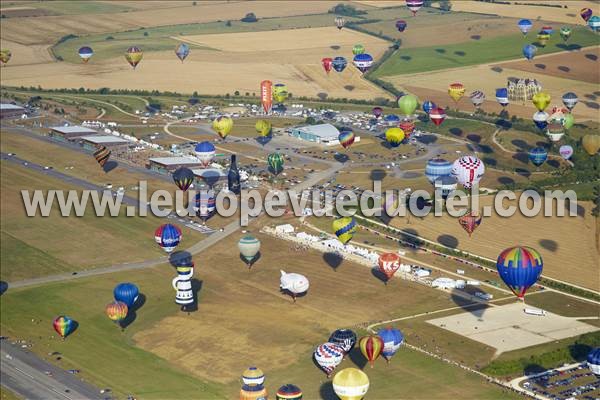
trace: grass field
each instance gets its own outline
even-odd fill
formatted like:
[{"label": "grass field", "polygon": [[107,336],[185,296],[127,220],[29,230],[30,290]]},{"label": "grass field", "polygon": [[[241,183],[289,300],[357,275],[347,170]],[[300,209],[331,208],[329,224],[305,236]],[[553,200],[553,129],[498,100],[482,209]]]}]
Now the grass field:
[{"label": "grass field", "polygon": [[99,1],[73,2],[71,1],[51,1],[53,2],[32,3],[35,7],[54,13],[52,14],[68,15],[99,14],[118,13],[132,11],[133,8],[118,4]]}]

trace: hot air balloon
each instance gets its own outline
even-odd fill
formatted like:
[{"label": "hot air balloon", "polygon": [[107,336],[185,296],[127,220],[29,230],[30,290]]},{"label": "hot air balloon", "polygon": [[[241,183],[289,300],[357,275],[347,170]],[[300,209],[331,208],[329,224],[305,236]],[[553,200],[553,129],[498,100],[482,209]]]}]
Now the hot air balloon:
[{"label": "hot air balloon", "polygon": [[53,327],[56,332],[64,339],[71,333],[75,330],[76,324],[72,319],[64,315],[56,317],[53,321]]},{"label": "hot air balloon", "polygon": [[408,117],[412,116],[416,109],[418,105],[418,100],[416,96],[410,95],[404,95],[398,99],[398,105],[400,112],[404,115]]},{"label": "hot air balloon", "polygon": [[437,108],[436,104],[431,101],[425,101],[423,104],[422,108],[425,113],[429,114],[432,110]]},{"label": "hot air balloon", "polygon": [[529,32],[533,25],[530,19],[522,19],[518,21],[518,26],[519,30],[523,33],[524,37]]},{"label": "hot air balloon", "polygon": [[342,145],[344,149],[347,149],[354,143],[355,139],[355,135],[353,131],[347,128],[341,131],[338,137],[338,142]]},{"label": "hot air balloon", "polygon": [[475,156],[464,156],[454,161],[451,174],[458,182],[468,189],[479,182],[484,175],[485,169],[484,162]]},{"label": "hot air balloon", "polygon": [[159,227],[155,232],[155,239],[159,245],[165,252],[170,253],[177,247],[182,239],[182,233],[180,228],[174,225],[170,224],[164,224]]},{"label": "hot air balloon", "polygon": [[470,238],[477,227],[481,224],[482,218],[477,211],[471,211],[458,218],[458,221],[462,228],[467,232]]},{"label": "hot air balloon", "polygon": [[279,388],[276,394],[276,400],[302,400],[303,394],[301,390],[298,386],[291,384],[285,384]]},{"label": "hot air balloon", "polygon": [[526,291],[537,281],[542,272],[543,266],[543,262],[539,253],[532,248],[523,246],[515,246],[504,250],[498,257],[496,265],[499,275],[504,282],[513,292],[518,298],[523,299]]},{"label": "hot air balloon", "polygon": [[122,302],[118,301],[113,302],[108,304],[105,308],[105,313],[108,317],[108,318],[114,322],[118,325],[125,319],[128,313],[128,308],[126,304]]},{"label": "hot air balloon", "polygon": [[416,16],[416,14],[420,9],[423,6],[424,2],[423,0],[406,0],[406,3],[408,8],[413,14],[413,16]]},{"label": "hot air balloon", "polygon": [[536,46],[531,44],[528,44],[524,46],[522,52],[524,56],[527,60],[532,60],[535,56],[537,52],[537,48]]},{"label": "hot air balloon", "polygon": [[355,55],[353,59],[353,63],[356,67],[358,69],[363,73],[364,73],[372,66],[373,62],[373,58],[370,54],[362,53],[363,54],[359,54]]},{"label": "hot air balloon", "polygon": [[433,185],[435,181],[444,176],[448,176],[452,174],[452,163],[444,159],[440,158],[435,158],[429,160],[426,165],[425,171],[425,175],[428,180]]},{"label": "hot air balloon", "polygon": [[561,37],[565,42],[568,41],[568,40],[572,34],[572,30],[571,28],[567,26],[562,26],[564,27],[561,27],[559,32]]},{"label": "hot air balloon", "polygon": [[233,125],[233,119],[227,116],[219,116],[215,118],[212,124],[212,129],[223,139],[225,139],[227,135],[231,132]]},{"label": "hot air balloon", "polygon": [[372,112],[375,117],[375,118],[379,118],[382,114],[383,113],[383,109],[380,107],[374,107],[372,110]]},{"label": "hot air balloon", "polygon": [[395,128],[390,128],[386,130],[385,135],[387,141],[391,147],[398,147],[404,139],[405,135],[403,130],[397,127],[393,127]]},{"label": "hot air balloon", "polygon": [[287,99],[288,95],[288,89],[286,85],[281,83],[278,83],[273,86],[273,97],[275,101],[279,104],[281,104]]},{"label": "hot air balloon", "polygon": [[438,107],[430,111],[429,116],[431,120],[436,126],[440,126],[444,121],[446,118],[446,114],[444,110],[444,109]]},{"label": "hot air balloon", "polygon": [[214,212],[216,208],[216,198],[213,190],[208,191],[201,191],[196,193],[195,202],[193,209],[201,219],[205,222],[211,217]]},{"label": "hot air balloon", "polygon": [[137,47],[133,46],[128,48],[126,52],[125,57],[128,63],[135,69],[143,57],[143,53],[141,49]]},{"label": "hot air balloon", "polygon": [[248,235],[243,237],[242,237],[238,243],[238,247],[241,255],[245,260],[249,268],[251,267],[254,261],[260,250],[261,243],[260,240],[253,236]]},{"label": "hot air balloon", "polygon": [[537,42],[541,47],[545,47],[547,43],[550,38],[550,34],[546,31],[544,30],[542,30],[538,32],[537,37]]},{"label": "hot air balloon", "polygon": [[349,329],[336,329],[331,335],[329,339],[329,343],[334,343],[342,348],[345,354],[348,354],[353,348],[357,342],[357,338],[356,333]]},{"label": "hot air balloon", "polygon": [[12,56],[12,54],[10,50],[6,49],[1,49],[0,52],[0,63],[3,64],[7,64],[10,60]]},{"label": "hot air balloon", "polygon": [[548,152],[543,148],[541,147],[538,147],[531,149],[528,154],[528,156],[531,162],[537,167],[541,166],[546,160],[548,156]]},{"label": "hot air balloon", "polygon": [[347,244],[352,238],[356,232],[357,228],[356,221],[351,217],[340,217],[342,218],[335,219],[332,224],[333,231],[342,244]]},{"label": "hot air balloon", "polygon": [[106,147],[101,145],[97,145],[96,147],[97,149],[93,154],[96,160],[101,167],[104,167],[108,160],[111,154],[111,151]]},{"label": "hot air balloon", "polygon": [[470,100],[475,107],[478,108],[482,105],[485,100],[486,96],[485,95],[482,91],[476,90],[471,93],[469,97],[470,97]]},{"label": "hot air balloon", "polygon": [[562,97],[563,105],[564,103],[565,107],[571,112],[578,102],[578,97],[575,93],[571,92],[566,92]]},{"label": "hot air balloon", "polygon": [[545,112],[541,111],[537,112],[533,115],[533,120],[535,124],[538,129],[543,130],[548,126],[548,119],[549,115]]},{"label": "hot air balloon", "polygon": [[340,16],[336,16],[334,20],[336,27],[340,30],[342,29],[346,22],[346,21],[344,18]]},{"label": "hot air balloon", "polygon": [[333,69],[337,72],[341,72],[345,69],[347,65],[347,61],[344,57],[338,56],[333,59],[332,65]]},{"label": "hot air balloon", "polygon": [[562,145],[559,149],[559,153],[563,159],[568,160],[570,159],[573,154],[574,150],[573,150],[572,146],[568,145]]},{"label": "hot air balloon", "polygon": [[81,47],[78,51],[78,53],[80,57],[84,63],[87,63],[94,53],[91,47],[85,46],[83,47]]},{"label": "hot air balloon", "polygon": [[532,97],[532,102],[536,108],[540,111],[544,111],[550,103],[551,101],[551,97],[548,93],[542,92],[541,92],[534,94]]},{"label": "hot air balloon", "polygon": [[382,351],[384,346],[382,339],[379,336],[369,335],[361,338],[358,343],[360,350],[363,355],[369,362],[372,368],[374,365],[374,361],[378,358]]},{"label": "hot air balloon", "polygon": [[259,385],[253,384],[247,385],[243,384],[240,393],[240,400],[267,400],[268,396],[267,389],[263,385]]},{"label": "hot air balloon", "polygon": [[404,32],[407,27],[407,22],[404,20],[397,20],[395,24],[396,27],[399,32]]},{"label": "hot air balloon", "polygon": [[342,361],[345,353],[341,347],[333,343],[328,342],[318,346],[314,351],[313,355],[315,360],[321,369],[326,373],[328,378],[329,378],[335,369]]},{"label": "hot air balloon", "polygon": [[496,91],[496,99],[499,104],[503,107],[505,107],[509,104],[508,93],[508,89],[506,88],[497,88]]},{"label": "hot air balloon", "polygon": [[400,117],[394,114],[389,114],[385,116],[383,120],[390,126],[396,126],[400,121]]},{"label": "hot air balloon", "polygon": [[398,125],[399,128],[404,131],[405,137],[405,138],[409,139],[411,135],[415,128],[415,123],[409,120],[404,119],[406,120],[401,121]]},{"label": "hot air balloon", "polygon": [[600,32],[600,16],[596,15],[594,15],[587,22],[590,29],[595,32]]},{"label": "hot air balloon", "polygon": [[174,181],[178,188],[183,191],[187,191],[194,181],[194,173],[189,169],[185,167],[180,167],[174,172],[172,176]]},{"label": "hot air balloon", "polygon": [[271,133],[272,126],[271,122],[267,120],[262,119],[257,121],[255,124],[255,128],[260,137],[266,137],[270,135]]},{"label": "hot air balloon", "polygon": [[296,273],[287,273],[280,269],[281,276],[280,277],[280,290],[284,291],[288,293],[293,297],[294,304],[298,295],[302,294],[307,292],[309,288],[309,282],[307,278],[303,275]]},{"label": "hot air balloon", "polygon": [[272,153],[268,155],[267,159],[267,163],[270,171],[276,176],[283,171],[284,159],[282,155],[278,153]]},{"label": "hot air balloon", "polygon": [[582,8],[580,11],[580,15],[582,19],[586,22],[588,22],[588,21],[593,14],[593,11],[589,8]]},{"label": "hot air balloon", "polygon": [[569,129],[573,126],[575,122],[574,117],[572,114],[566,114],[563,119],[562,122],[562,126],[566,129],[568,130]]},{"label": "hot air balloon", "polygon": [[587,356],[587,364],[590,371],[598,377],[600,377],[600,348],[593,348]]},{"label": "hot air balloon", "polygon": [[386,283],[393,277],[395,273],[400,267],[400,258],[398,254],[389,252],[388,253],[384,253],[379,256],[378,263],[378,267],[379,271],[385,275],[386,279]]},{"label": "hot air balloon", "polygon": [[400,330],[392,327],[388,327],[378,331],[378,336],[383,342],[384,346],[382,351],[382,355],[386,360],[389,364],[391,358],[399,349],[404,339],[404,337]]},{"label": "hot air balloon", "polygon": [[123,302],[130,309],[138,299],[139,291],[138,287],[132,283],[127,282],[125,283],[121,283],[116,286],[113,291],[114,299],[117,301]]},{"label": "hot air balloon", "polygon": [[359,369],[355,368],[345,368],[334,375],[333,383],[333,389],[336,395],[342,400],[361,400],[366,394],[369,388],[369,380],[367,375]]},{"label": "hot air balloon", "polygon": [[198,143],[195,147],[195,152],[196,156],[200,161],[204,168],[211,164],[215,154],[215,147],[211,142],[205,141],[204,142]]},{"label": "hot air balloon", "polygon": [[365,53],[365,47],[361,44],[357,44],[353,46],[352,53],[355,55],[361,54]]},{"label": "hot air balloon", "polygon": [[546,25],[544,26],[543,26],[541,30],[547,32],[548,35],[552,35],[554,33],[554,29],[550,26]]},{"label": "hot air balloon", "polygon": [[557,142],[564,136],[565,132],[565,128],[562,123],[558,122],[553,122],[548,124],[546,133],[549,138],[552,142]]},{"label": "hot air balloon", "polygon": [[461,83],[451,83],[448,88],[448,93],[449,95],[455,102],[456,103],[464,96],[465,92],[465,88],[463,84]]},{"label": "hot air balloon", "polygon": [[183,62],[185,58],[189,55],[190,51],[190,47],[186,44],[184,43],[180,43],[180,44],[176,46],[175,51],[176,56]]},{"label": "hot air balloon", "polygon": [[325,57],[327,58],[322,58],[321,62],[324,69],[328,75],[332,68],[333,59],[329,57]]},{"label": "hot air balloon", "polygon": [[250,366],[243,372],[242,376],[242,380],[243,384],[248,385],[263,385],[265,381],[265,375],[260,368],[254,366]]},{"label": "hot air balloon", "polygon": [[586,134],[582,139],[582,145],[584,149],[588,154],[592,156],[596,154],[600,149],[600,135],[594,134]]},{"label": "hot air balloon", "polygon": [[261,101],[265,114],[267,114],[271,111],[272,105],[273,94],[272,93],[272,81],[267,80],[262,81],[260,86],[261,90]]}]

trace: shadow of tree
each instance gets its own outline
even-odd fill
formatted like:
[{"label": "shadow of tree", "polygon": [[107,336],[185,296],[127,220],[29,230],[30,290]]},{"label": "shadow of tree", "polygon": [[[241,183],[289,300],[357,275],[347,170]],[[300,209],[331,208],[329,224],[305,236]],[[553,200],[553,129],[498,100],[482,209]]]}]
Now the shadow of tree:
[{"label": "shadow of tree", "polygon": [[455,237],[451,235],[446,234],[442,234],[437,237],[437,241],[441,244],[451,248],[457,248],[459,243],[458,239]]},{"label": "shadow of tree", "polygon": [[449,133],[455,136],[462,136],[464,132],[463,131],[462,129],[455,127],[448,129],[448,131]]}]

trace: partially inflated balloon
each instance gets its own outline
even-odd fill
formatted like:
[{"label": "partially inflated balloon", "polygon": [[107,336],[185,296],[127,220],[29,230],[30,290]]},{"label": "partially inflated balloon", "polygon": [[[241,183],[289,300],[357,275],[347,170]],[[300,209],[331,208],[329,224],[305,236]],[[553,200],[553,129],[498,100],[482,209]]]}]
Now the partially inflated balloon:
[{"label": "partially inflated balloon", "polygon": [[412,116],[416,109],[418,105],[418,100],[416,96],[410,95],[403,95],[398,101],[398,106],[401,113],[406,116]]},{"label": "partially inflated balloon", "polygon": [[223,140],[230,133],[233,127],[233,119],[227,116],[219,116],[212,122],[212,128]]},{"label": "partially inflated balloon", "polygon": [[179,167],[173,174],[173,179],[179,189],[183,191],[187,191],[194,181],[195,176],[193,172],[188,168],[184,167]]},{"label": "partially inflated balloon", "polygon": [[183,62],[185,58],[189,55],[190,51],[190,49],[188,45],[184,43],[181,43],[176,47],[175,52],[176,56]]},{"label": "partially inflated balloon", "polygon": [[332,382],[333,389],[336,395],[342,400],[361,400],[366,394],[369,388],[369,384],[370,384],[368,376],[362,371],[356,368],[347,368],[336,373]]},{"label": "partially inflated balloon", "polygon": [[564,42],[568,41],[568,40],[572,34],[572,30],[570,27],[564,26],[560,28],[560,35]]},{"label": "partially inflated balloon", "polygon": [[527,60],[532,60],[535,56],[537,52],[537,48],[535,45],[529,44],[524,46],[522,51],[524,56]]},{"label": "partially inflated balloon", "polygon": [[53,320],[53,327],[58,334],[64,339],[71,333],[72,333],[75,328],[76,324],[72,319],[66,316],[59,316]]},{"label": "partially inflated balloon", "polygon": [[582,145],[584,149],[588,154],[592,156],[596,154],[597,154],[600,149],[600,135],[596,134],[586,134],[582,139]]},{"label": "partially inflated balloon", "polygon": [[461,83],[456,82],[449,85],[448,89],[448,93],[451,98],[456,102],[457,102],[464,96],[465,92],[465,88],[463,84]]},{"label": "partially inflated balloon", "polygon": [[543,270],[543,262],[540,254],[532,248],[523,246],[516,246],[504,250],[498,257],[496,265],[500,277],[516,296],[522,299],[529,288],[537,281]]},{"label": "partially inflated balloon", "polygon": [[403,130],[399,128],[395,127],[394,128],[390,128],[386,131],[385,136],[387,141],[391,147],[398,147],[404,139],[405,138],[405,134]]},{"label": "partially inflated balloon", "polygon": [[559,148],[559,153],[563,159],[568,160],[570,159],[573,154],[574,150],[573,150],[572,146],[568,145],[564,145]]},{"label": "partially inflated balloon", "polygon": [[137,47],[133,46],[128,48],[126,52],[125,57],[128,63],[135,69],[143,57],[143,53],[141,49]]},{"label": "partially inflated balloon", "polygon": [[357,230],[357,226],[354,218],[350,217],[340,217],[342,218],[335,219],[332,224],[333,231],[342,244],[347,244],[353,237]]},{"label": "partially inflated balloon", "polygon": [[481,224],[482,218],[478,212],[472,211],[458,218],[458,221],[462,228],[467,232],[470,238],[476,228]]},{"label": "partially inflated balloon", "polygon": [[338,137],[338,140],[340,144],[345,148],[343,149],[347,149],[354,143],[355,139],[355,135],[353,131],[348,129],[343,129],[340,133]]},{"label": "partially inflated balloon", "polygon": [[370,335],[360,338],[358,343],[362,354],[369,362],[372,368],[374,365],[374,361],[378,358],[382,351],[384,346],[382,339],[379,336]]},{"label": "partially inflated balloon", "polygon": [[80,57],[84,63],[87,63],[94,53],[91,47],[85,46],[79,49],[78,53]]},{"label": "partially inflated balloon", "polygon": [[264,137],[269,136],[271,132],[272,126],[271,122],[267,120],[261,119],[256,122],[255,127],[256,130],[260,137]]},{"label": "partially inflated balloon", "polygon": [[551,96],[547,93],[543,92],[539,92],[539,93],[534,94],[532,98],[532,102],[536,108],[540,111],[544,111],[550,103],[551,101]]}]

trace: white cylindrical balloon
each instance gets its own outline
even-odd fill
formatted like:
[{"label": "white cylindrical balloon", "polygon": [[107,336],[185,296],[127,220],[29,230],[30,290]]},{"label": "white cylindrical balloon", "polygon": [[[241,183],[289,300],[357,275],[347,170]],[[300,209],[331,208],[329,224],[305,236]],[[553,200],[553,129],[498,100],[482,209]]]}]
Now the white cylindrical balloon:
[{"label": "white cylindrical balloon", "polygon": [[485,169],[484,163],[477,156],[464,156],[454,161],[452,168],[452,176],[454,176],[458,183],[462,184],[467,189],[478,183],[484,175]]}]

